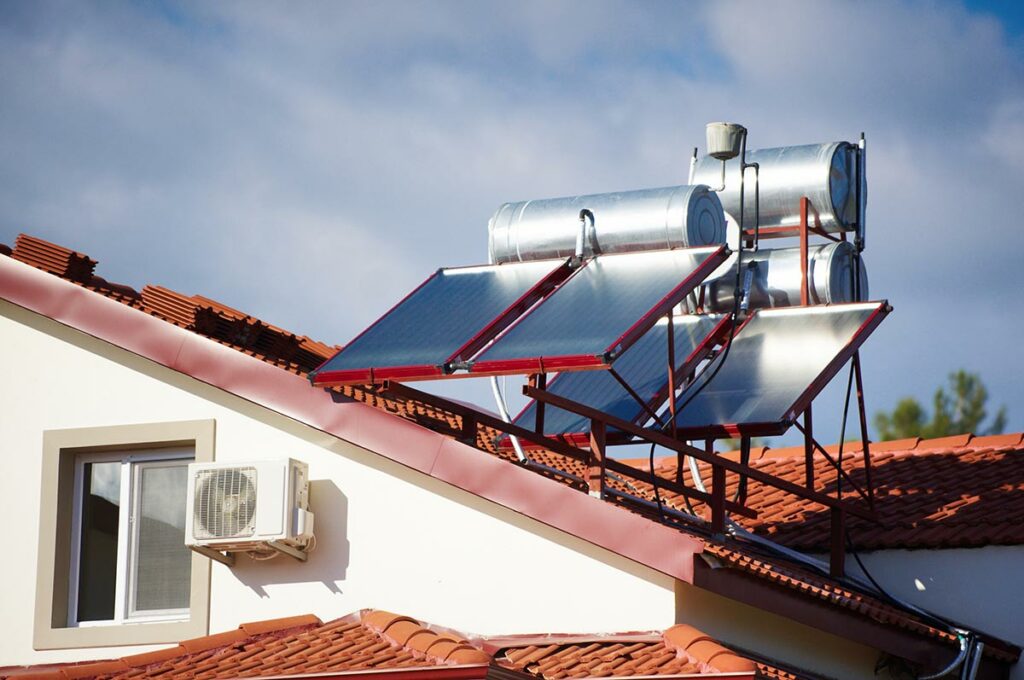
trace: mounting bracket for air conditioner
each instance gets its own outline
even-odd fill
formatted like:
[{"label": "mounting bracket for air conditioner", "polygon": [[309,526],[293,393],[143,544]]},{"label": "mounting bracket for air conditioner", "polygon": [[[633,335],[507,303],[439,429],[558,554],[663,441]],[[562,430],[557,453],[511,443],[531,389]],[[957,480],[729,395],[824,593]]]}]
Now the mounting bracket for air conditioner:
[{"label": "mounting bracket for air conditioner", "polygon": [[195,552],[230,567],[235,565],[235,558],[233,553],[229,552],[221,552],[206,546],[197,546],[193,545],[188,547]]},{"label": "mounting bracket for air conditioner", "polygon": [[277,541],[267,541],[266,545],[280,553],[291,557],[299,561],[303,562],[307,561],[307,552]]},{"label": "mounting bracket for air conditioner", "polygon": [[[235,564],[235,553],[231,552],[222,552],[214,549],[208,546],[196,546],[194,545],[189,548],[197,553],[216,561],[231,567]],[[267,541],[262,544],[278,553],[286,555],[295,559],[301,562],[307,561],[307,552],[278,541]]]}]

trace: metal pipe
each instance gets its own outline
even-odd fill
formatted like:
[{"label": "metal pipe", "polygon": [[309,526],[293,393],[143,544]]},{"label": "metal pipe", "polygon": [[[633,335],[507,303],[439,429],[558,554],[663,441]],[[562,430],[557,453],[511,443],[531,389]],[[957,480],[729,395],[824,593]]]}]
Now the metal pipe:
[{"label": "metal pipe", "polygon": [[692,180],[694,175],[698,157],[698,148],[694,147],[693,153],[690,162],[688,180],[687,184],[692,185]]},{"label": "metal pipe", "polygon": [[754,237],[754,252],[759,251],[760,217],[760,165],[755,162],[744,165],[744,171],[748,168],[754,168],[755,172],[755,214]]},{"label": "metal pipe", "polygon": [[866,214],[867,192],[866,165],[866,137],[862,131],[858,144],[859,153],[858,164],[857,201],[858,210],[857,221],[857,245],[858,252],[863,251],[866,246]]},{"label": "metal pipe", "polygon": [[661,506],[657,503],[644,498],[625,493],[609,488],[605,491],[605,495],[616,497],[634,502],[650,509],[658,510],[664,514],[671,516],[690,522],[695,522],[701,525],[706,524],[706,521],[694,515],[691,515],[671,507]]},{"label": "metal pipe", "polygon": [[960,649],[958,654],[948,666],[934,674],[923,676],[919,676],[918,680],[936,680],[945,676],[963,663],[969,651],[973,647],[970,644],[970,639],[968,635],[958,635],[958,640]]},{"label": "metal pipe", "polygon": [[971,656],[965,667],[964,680],[975,680],[981,663],[984,649],[984,643],[979,640],[975,642]]},{"label": "metal pipe", "polygon": [[577,236],[575,251],[575,258],[579,263],[583,259],[587,233],[587,220],[589,217],[591,225],[594,225],[594,215],[588,208],[582,208],[579,213],[580,226]]},{"label": "metal pipe", "polygon": [[[490,378],[492,388],[492,392],[501,417],[507,424],[512,422],[505,402],[504,397],[501,393],[496,375]],[[517,437],[509,434],[509,438],[518,460],[521,464],[529,461]]]}]

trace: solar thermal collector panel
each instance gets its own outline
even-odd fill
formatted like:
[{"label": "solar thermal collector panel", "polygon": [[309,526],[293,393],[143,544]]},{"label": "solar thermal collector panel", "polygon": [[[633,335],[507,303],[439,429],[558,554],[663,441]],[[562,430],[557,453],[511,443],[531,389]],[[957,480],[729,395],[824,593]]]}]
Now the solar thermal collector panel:
[{"label": "solar thermal collector panel", "polygon": [[447,364],[466,359],[570,275],[572,271],[565,259],[521,263],[442,269],[437,271],[377,321],[311,374],[312,383],[321,386],[366,383],[389,379],[419,380],[444,377]]},{"label": "solar thermal collector panel", "polygon": [[876,302],[757,310],[738,331],[727,358],[717,374],[712,373],[724,357],[720,354],[703,373],[713,377],[703,389],[700,377],[681,395],[677,403],[682,406],[676,419],[679,436],[690,438],[746,435],[767,436],[783,434],[867,338],[891,309],[886,301]]},{"label": "solar thermal collector panel", "polygon": [[599,368],[606,368],[697,286],[727,258],[729,250],[724,246],[598,256],[588,261],[551,295],[512,325],[470,363],[470,372],[480,375],[540,373]]}]

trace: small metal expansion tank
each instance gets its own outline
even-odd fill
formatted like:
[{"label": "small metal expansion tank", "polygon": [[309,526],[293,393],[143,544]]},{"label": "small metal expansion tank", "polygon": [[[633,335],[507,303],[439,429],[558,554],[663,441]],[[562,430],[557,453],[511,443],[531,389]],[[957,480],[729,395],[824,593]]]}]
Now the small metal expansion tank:
[{"label": "small metal expansion tank", "polygon": [[719,197],[706,186],[674,186],[662,188],[507,203],[500,206],[489,222],[489,246],[492,262],[497,263],[566,257],[574,254],[581,225],[580,212],[585,209],[594,214],[593,225],[588,223],[585,244],[586,254],[614,253],[702,246],[725,243],[726,234],[725,217]]}]

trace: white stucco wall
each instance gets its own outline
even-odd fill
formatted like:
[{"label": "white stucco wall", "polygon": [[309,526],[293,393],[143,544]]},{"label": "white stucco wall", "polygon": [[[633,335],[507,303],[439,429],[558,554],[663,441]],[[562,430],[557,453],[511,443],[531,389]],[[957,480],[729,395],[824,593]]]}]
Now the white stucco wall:
[{"label": "white stucco wall", "polygon": [[[232,628],[242,622],[312,612],[326,620],[368,607],[388,609],[459,630],[486,634],[536,632],[587,632],[662,629],[674,623],[674,583],[669,577],[282,416],[0,300],[0,342],[6,358],[0,390],[0,516],[4,517],[6,555],[0,562],[0,665],[113,657],[143,651],[152,647],[33,651],[32,642],[38,523],[40,473],[42,431],[52,429],[215,418],[217,461],[289,456],[308,462],[319,545],[304,565],[283,557],[270,562],[253,562],[242,556],[234,568],[212,565],[210,633]],[[593,593],[610,593],[620,607]]]},{"label": "white stucco wall", "polygon": [[[895,597],[938,614],[951,617],[963,625],[975,627],[1019,646],[1024,646],[1024,564],[1024,546],[990,546],[985,548],[946,550],[887,550],[860,554],[862,561],[880,585]],[[1024,664],[1017,662],[1010,675],[1013,680],[1024,680]],[[851,556],[846,563],[851,575],[863,577],[863,572]]]}]

